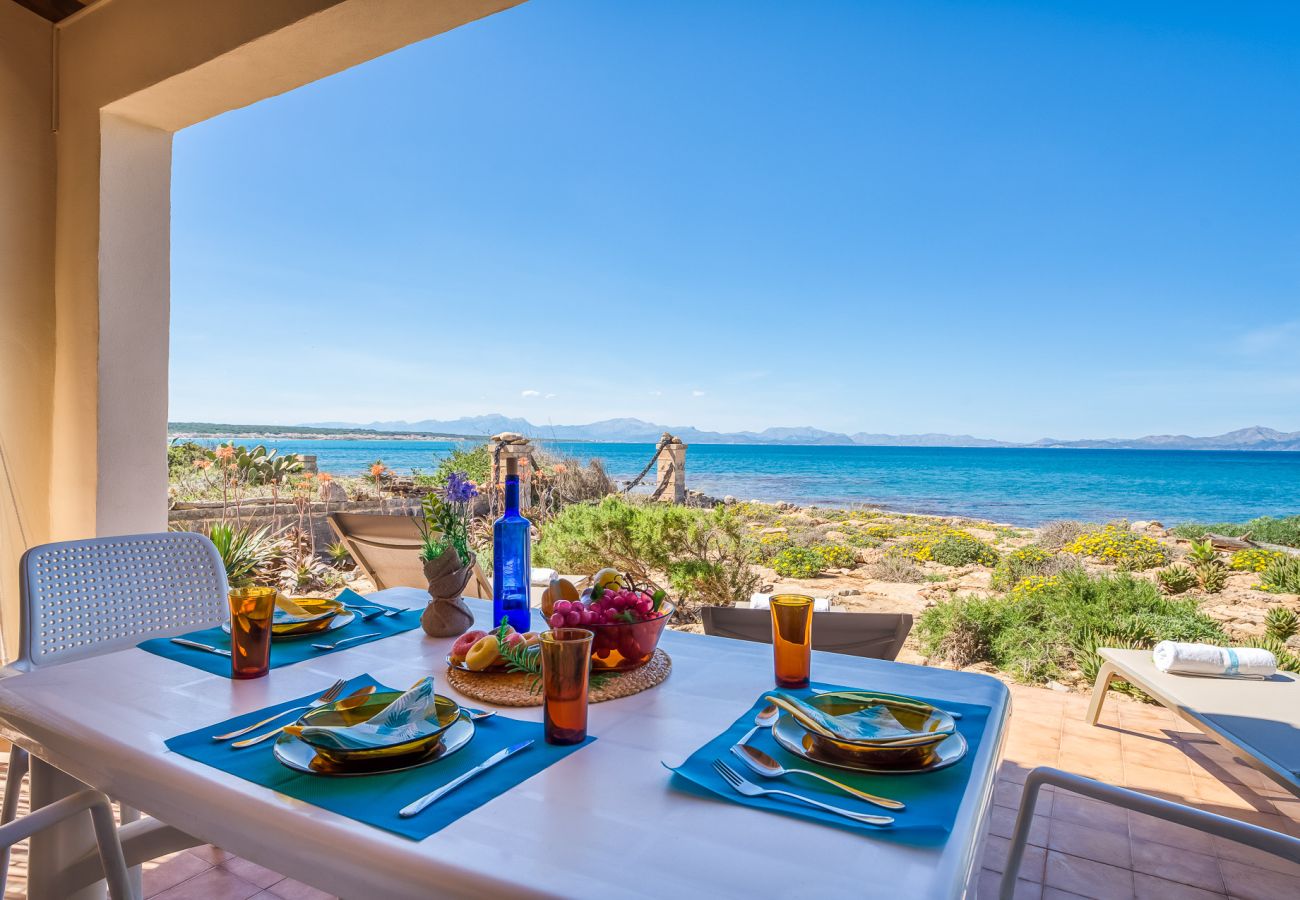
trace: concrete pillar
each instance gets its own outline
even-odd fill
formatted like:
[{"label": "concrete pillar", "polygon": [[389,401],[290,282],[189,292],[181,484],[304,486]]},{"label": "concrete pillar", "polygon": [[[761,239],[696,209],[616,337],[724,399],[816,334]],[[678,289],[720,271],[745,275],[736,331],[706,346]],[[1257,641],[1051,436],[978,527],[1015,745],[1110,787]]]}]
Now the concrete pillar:
[{"label": "concrete pillar", "polygon": [[686,498],[685,460],[687,445],[679,439],[666,433],[662,436],[665,442],[657,457],[657,478],[655,494],[660,500],[680,504],[684,503]]}]

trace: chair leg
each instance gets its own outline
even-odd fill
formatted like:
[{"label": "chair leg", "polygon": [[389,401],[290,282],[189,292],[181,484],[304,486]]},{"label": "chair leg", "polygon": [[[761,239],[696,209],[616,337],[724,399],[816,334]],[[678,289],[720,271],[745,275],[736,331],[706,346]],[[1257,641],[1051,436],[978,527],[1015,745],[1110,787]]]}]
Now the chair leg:
[{"label": "chair leg", "polygon": [[[22,782],[28,770],[30,760],[27,750],[12,744],[10,752],[5,782],[3,802],[0,808],[0,826],[15,820],[20,798]],[[10,846],[5,846],[0,851],[0,893],[6,884],[10,860]]]},{"label": "chair leg", "polygon": [[16,843],[85,811],[89,812],[105,880],[112,900],[134,900],[141,895],[132,891],[111,805],[106,795],[94,790],[84,790],[40,807],[23,817],[0,826],[0,847],[7,851]]},{"label": "chair leg", "polygon": [[1099,718],[1103,703],[1111,683],[1120,678],[1114,666],[1108,662],[1103,662],[1098,672],[1094,685],[1087,714],[1086,721],[1091,725],[1096,725]]},{"label": "chair leg", "polygon": [[[141,818],[140,812],[134,808],[119,801],[118,805],[119,811],[118,820],[121,825],[125,825],[137,821]],[[136,895],[143,896],[142,866],[136,865],[128,869],[128,876],[132,889]]]}]

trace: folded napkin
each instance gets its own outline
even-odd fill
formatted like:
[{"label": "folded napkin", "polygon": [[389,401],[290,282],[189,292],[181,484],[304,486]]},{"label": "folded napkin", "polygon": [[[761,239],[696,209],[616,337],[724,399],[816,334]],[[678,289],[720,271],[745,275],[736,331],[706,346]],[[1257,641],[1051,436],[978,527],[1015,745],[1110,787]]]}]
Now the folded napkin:
[{"label": "folded napkin", "polygon": [[295,624],[317,620],[337,615],[337,609],[329,609],[318,612],[313,612],[303,607],[281,592],[277,592],[276,599],[276,606],[272,620],[277,624]]},{"label": "folded napkin", "polygon": [[1277,660],[1273,653],[1260,648],[1228,648],[1205,644],[1162,641],[1153,649],[1153,662],[1159,671],[1181,674],[1220,676],[1236,676],[1262,678],[1271,676],[1276,672]]},{"label": "folded napkin", "polygon": [[427,730],[420,725],[430,716],[436,716],[436,701],[433,676],[426,676],[383,710],[365,722],[347,726],[334,726],[292,725],[285,728],[285,732],[297,736],[311,745],[340,750],[361,750],[394,745],[419,738]]},{"label": "folded napkin", "polygon": [[890,741],[919,736],[929,732],[916,732],[900,723],[887,706],[880,704],[869,705],[850,713],[831,715],[797,697],[790,695],[773,693],[766,695],[766,699],[789,712],[805,727],[826,737],[851,741]]}]

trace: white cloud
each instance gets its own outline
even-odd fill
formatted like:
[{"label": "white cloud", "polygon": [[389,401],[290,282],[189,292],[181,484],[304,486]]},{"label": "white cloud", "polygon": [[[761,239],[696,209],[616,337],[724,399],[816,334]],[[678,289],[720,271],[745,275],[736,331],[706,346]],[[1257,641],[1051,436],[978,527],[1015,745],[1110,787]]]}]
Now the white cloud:
[{"label": "white cloud", "polygon": [[1236,341],[1236,346],[1239,351],[1251,355],[1286,351],[1300,344],[1300,321],[1291,321],[1267,328],[1258,329],[1239,335]]},{"label": "white cloud", "polygon": [[701,397],[705,396],[705,391],[697,389],[691,392],[692,397]]},{"label": "white cloud", "polygon": [[548,393],[545,395],[545,399],[554,399],[557,395],[554,393]]},{"label": "white cloud", "polygon": [[526,389],[521,392],[521,397],[528,398],[541,396],[541,392],[536,390]]},{"label": "white cloud", "polygon": [[663,397],[663,390],[653,390],[649,392],[649,396],[658,397]]}]

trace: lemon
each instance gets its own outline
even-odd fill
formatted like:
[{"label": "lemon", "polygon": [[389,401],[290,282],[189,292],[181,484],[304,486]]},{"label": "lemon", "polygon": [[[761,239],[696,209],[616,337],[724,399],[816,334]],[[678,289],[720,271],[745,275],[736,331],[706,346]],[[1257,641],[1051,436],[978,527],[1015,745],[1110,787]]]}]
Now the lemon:
[{"label": "lemon", "polygon": [[592,586],[604,589],[623,587],[623,575],[612,568],[604,568],[597,572],[592,579]]}]

